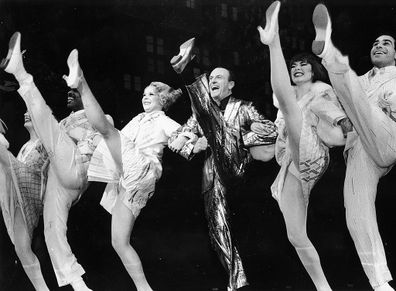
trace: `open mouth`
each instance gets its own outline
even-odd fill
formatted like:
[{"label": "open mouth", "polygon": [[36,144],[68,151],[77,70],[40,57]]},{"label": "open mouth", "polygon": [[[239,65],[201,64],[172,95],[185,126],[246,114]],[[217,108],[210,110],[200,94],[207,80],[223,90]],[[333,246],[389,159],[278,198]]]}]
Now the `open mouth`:
[{"label": "open mouth", "polygon": [[300,77],[304,75],[302,72],[296,72],[292,75],[295,77]]},{"label": "open mouth", "polygon": [[386,53],[382,51],[376,51],[375,50],[374,55],[383,55]]},{"label": "open mouth", "polygon": [[220,89],[221,88],[217,85],[212,85],[211,87],[211,91],[215,91]]}]

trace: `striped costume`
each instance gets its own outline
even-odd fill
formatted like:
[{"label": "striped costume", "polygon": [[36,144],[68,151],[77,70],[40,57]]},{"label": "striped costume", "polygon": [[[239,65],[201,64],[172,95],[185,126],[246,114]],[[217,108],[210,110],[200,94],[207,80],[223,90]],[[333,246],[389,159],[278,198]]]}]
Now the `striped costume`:
[{"label": "striped costume", "polygon": [[[296,167],[292,160],[288,142],[286,126],[281,112],[279,110],[277,119],[275,122],[278,128],[278,136],[275,148],[275,153],[276,159],[281,168],[274,182],[271,187],[273,197],[279,202],[286,176],[288,172],[300,179],[302,187],[304,200],[307,206],[309,201],[309,195],[313,187],[323,174],[329,163],[329,154],[328,147],[339,145],[343,145],[345,141],[341,136],[332,133],[338,129],[336,129],[338,121],[346,117],[331,87],[323,82],[317,81],[313,85],[311,90],[301,98],[298,102],[302,112],[303,120],[300,142],[300,155],[299,160],[300,164]],[[276,99],[274,99],[276,105]]]}]

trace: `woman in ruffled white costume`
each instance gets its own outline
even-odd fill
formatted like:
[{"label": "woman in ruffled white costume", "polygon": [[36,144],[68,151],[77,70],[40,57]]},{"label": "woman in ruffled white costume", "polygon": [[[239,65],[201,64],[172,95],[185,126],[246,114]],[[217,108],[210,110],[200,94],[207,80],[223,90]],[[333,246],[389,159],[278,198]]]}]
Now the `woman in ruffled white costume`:
[{"label": "woman in ruffled white costume", "polygon": [[23,145],[16,159],[7,149],[9,144],[1,133],[0,136],[0,203],[3,216],[6,227],[11,240],[14,244],[16,253],[28,277],[36,290],[41,291],[49,291],[42,274],[39,261],[31,247],[33,232],[37,226],[40,216],[43,212],[43,195],[45,191],[49,159],[45,149],[38,137],[33,127],[29,114],[25,113],[25,121],[24,125],[30,135],[29,141]]},{"label": "woman in ruffled white costume", "polygon": [[161,160],[164,148],[170,136],[180,125],[165,115],[164,111],[181,94],[181,90],[174,90],[166,84],[159,82],[153,82],[145,88],[142,100],[144,112],[135,117],[119,132],[105,117],[102,109],[90,90],[78,63],[78,55],[75,49],[69,57],[72,62],[71,71],[76,80],[89,122],[102,134],[104,139],[98,146],[92,157],[88,172],[89,180],[94,181],[100,181],[109,183],[103,196],[101,203],[112,215],[111,231],[113,247],[121,259],[126,269],[133,281],[138,291],[148,291],[152,290],[145,277],[140,259],[138,255],[130,243],[130,238],[135,221],[141,210],[154,192],[156,182],[161,176],[162,171]]},{"label": "woman in ruffled white costume", "polygon": [[310,191],[325,171],[329,162],[329,147],[345,143],[342,128],[338,125],[341,120],[345,120],[346,116],[341,107],[331,87],[322,81],[326,79],[326,72],[317,59],[312,55],[300,55],[291,61],[290,76],[282,51],[278,30],[278,17],[280,2],[276,1],[266,11],[266,28],[258,27],[261,42],[269,46],[271,67],[271,82],[273,90],[279,104],[280,113],[276,122],[279,133],[275,149],[276,158],[281,167],[280,171],[271,188],[273,196],[278,202],[285,220],[288,238],[296,250],[301,261],[316,287],[317,290],[331,290],[321,266],[317,251],[308,237],[306,228],[307,210]]}]

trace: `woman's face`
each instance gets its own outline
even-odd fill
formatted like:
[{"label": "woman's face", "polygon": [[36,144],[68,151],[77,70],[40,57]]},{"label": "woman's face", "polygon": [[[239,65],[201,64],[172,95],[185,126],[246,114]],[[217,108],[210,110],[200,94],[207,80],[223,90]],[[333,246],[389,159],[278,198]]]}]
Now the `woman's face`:
[{"label": "woman's face", "polygon": [[149,86],[145,88],[142,99],[142,103],[144,111],[148,113],[150,112],[162,110],[163,106],[161,103],[159,95],[156,90],[154,86]]},{"label": "woman's face", "polygon": [[312,71],[312,65],[305,61],[295,61],[291,66],[290,72],[293,83],[297,85],[312,81],[313,74]]}]

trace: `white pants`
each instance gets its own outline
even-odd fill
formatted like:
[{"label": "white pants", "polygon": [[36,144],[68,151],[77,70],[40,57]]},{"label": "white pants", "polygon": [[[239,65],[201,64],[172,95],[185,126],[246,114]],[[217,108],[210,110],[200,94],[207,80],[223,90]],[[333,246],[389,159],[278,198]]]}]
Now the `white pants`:
[{"label": "white pants", "polygon": [[328,71],[331,82],[344,108],[347,115],[352,122],[356,131],[348,134],[346,149],[350,146],[348,151],[346,175],[344,187],[344,202],[346,210],[347,225],[351,235],[364,270],[373,288],[393,279],[388,268],[383,245],[378,229],[376,215],[375,202],[379,178],[385,175],[396,161],[396,123],[383,113],[378,106],[369,103],[367,95],[362,89],[357,76],[350,68],[346,58],[341,58],[339,63],[324,63]]},{"label": "white pants", "polygon": [[50,166],[48,176],[47,186],[44,201],[44,230],[46,243],[54,270],[59,286],[63,286],[69,284],[86,272],[83,269],[72,252],[66,237],[68,213],[73,202],[77,201],[88,185],[86,175],[85,168],[80,164],[76,163],[75,158],[77,148],[75,144],[72,140],[60,126],[35,85],[31,76],[20,84],[19,93],[25,101],[35,129],[46,150],[50,158]]}]

